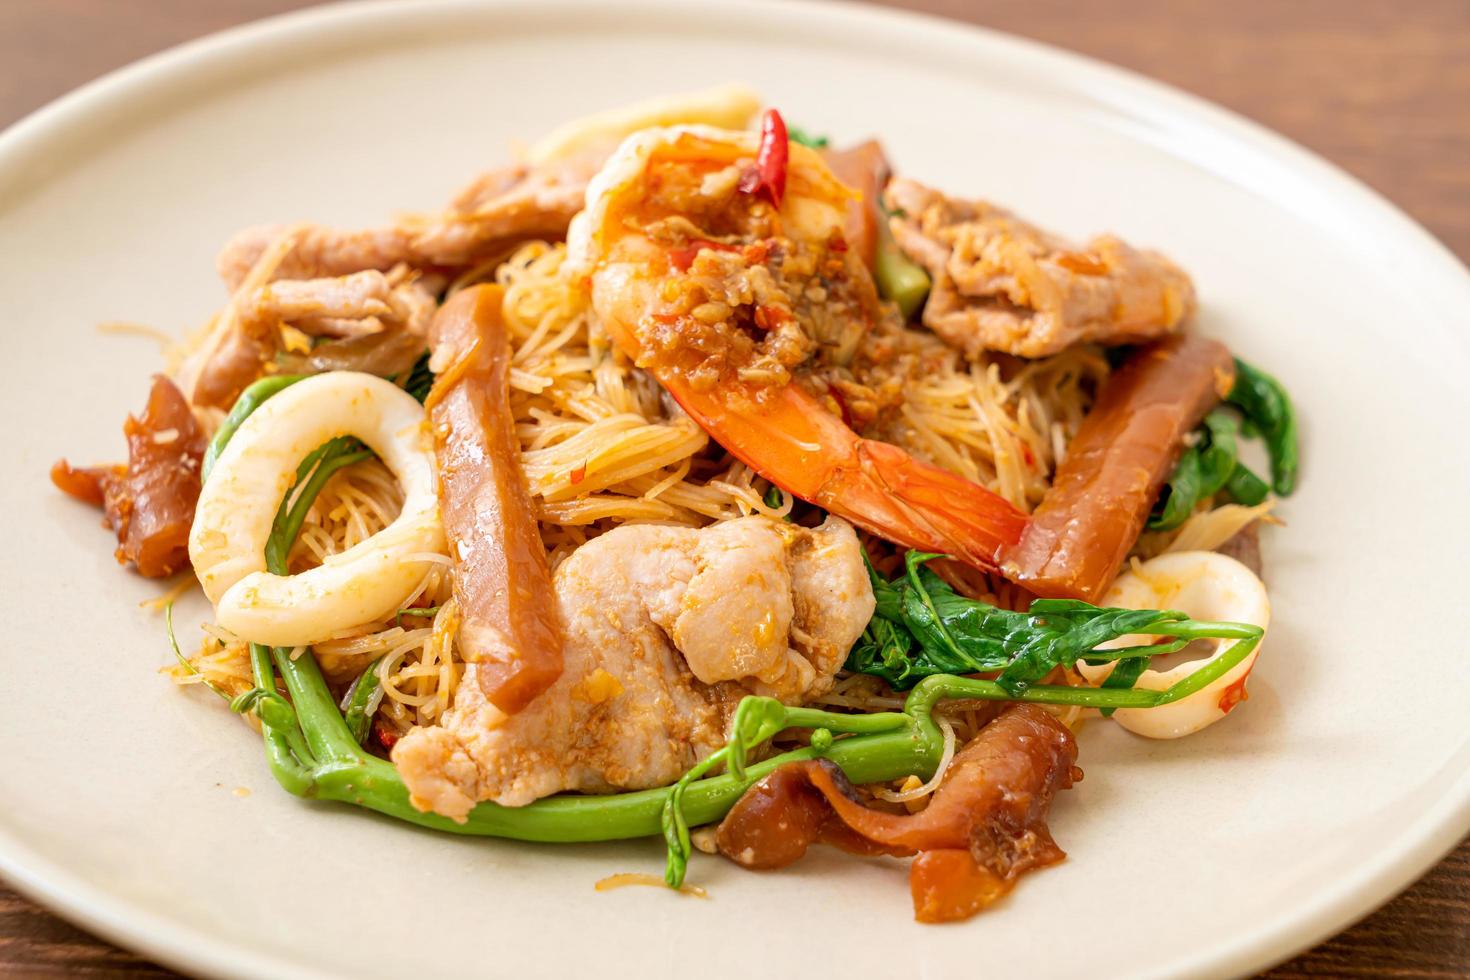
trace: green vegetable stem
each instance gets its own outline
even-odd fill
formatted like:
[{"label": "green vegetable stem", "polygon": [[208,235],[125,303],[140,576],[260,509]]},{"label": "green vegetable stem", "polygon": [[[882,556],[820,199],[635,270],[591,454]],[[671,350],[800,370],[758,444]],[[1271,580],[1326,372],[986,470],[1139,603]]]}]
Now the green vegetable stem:
[{"label": "green vegetable stem", "polygon": [[881,296],[897,304],[905,319],[911,319],[921,307],[931,288],[931,280],[925,269],[908,258],[897,245],[888,224],[888,212],[879,204],[877,245],[875,259],[874,278]]},{"label": "green vegetable stem", "polygon": [[[838,765],[855,784],[932,775],[942,754],[943,738],[932,716],[937,703],[950,698],[1023,701],[1111,708],[1149,708],[1188,697],[1223,675],[1254,651],[1263,631],[1247,624],[1195,623],[1179,613],[1101,609],[1078,602],[1039,601],[1024,615],[959,598],[923,565],[935,555],[911,555],[904,578],[892,584],[873,576],[879,611],[848,664],[912,687],[902,712],[847,714],[784,705],[770,698],[746,697],[736,709],[730,742],[668,787],[601,796],[556,795],[516,809],[480,802],[462,823],[415,807],[395,766],[363,749],[377,677],[371,666],[348,696],[344,717],[313,656],[252,643],[249,651],[255,687],[231,702],[234,710],[255,713],[261,724],[268,764],[276,780],[293,795],[360,806],[420,826],[452,833],[548,842],[604,841],[662,834],[669,848],[666,882],[678,886],[684,877],[690,852],[689,828],[719,820],[749,786],[785,762],[824,757]],[[1238,640],[1225,654],[1164,691],[1072,687],[1035,683],[1055,666],[1079,659],[1139,659],[1173,650],[1199,636],[1232,637]],[[266,553],[269,570],[285,575],[285,559],[305,513],[331,472],[367,454],[346,440],[332,440],[303,461],[296,486],[283,499]],[[810,745],[751,764],[749,758],[754,747],[791,728],[812,729]],[[1092,648],[1107,638],[1137,631],[1171,638],[1171,643],[1103,652]],[[257,390],[230,412],[236,426],[269,395]],[[995,680],[953,676],[981,670],[1000,670]],[[860,653],[868,637],[885,652]],[[216,440],[221,451],[230,435]]]},{"label": "green vegetable stem", "polygon": [[273,395],[303,379],[307,375],[273,375],[258,380],[247,387],[239,396],[207,447],[201,464],[201,479],[206,480],[223,450],[245,419]]},{"label": "green vegetable stem", "polygon": [[344,720],[355,741],[360,745],[365,744],[370,733],[372,717],[381,698],[381,681],[379,672],[382,656],[373,660],[351,685],[343,701],[343,714]]}]

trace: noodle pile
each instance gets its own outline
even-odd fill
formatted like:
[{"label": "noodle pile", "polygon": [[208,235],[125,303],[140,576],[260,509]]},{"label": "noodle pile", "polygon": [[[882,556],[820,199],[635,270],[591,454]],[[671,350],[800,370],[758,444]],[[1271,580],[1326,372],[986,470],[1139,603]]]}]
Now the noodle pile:
[{"label": "noodle pile", "polygon": [[[552,568],[588,539],[623,523],[662,522],[694,526],[760,513],[782,518],[792,509],[790,497],[774,508],[763,500],[769,483],[723,452],[653,381],[614,350],[592,316],[586,291],[561,272],[566,247],[534,241],[455,283],[456,290],[490,275],[505,288],[504,315],[512,342],[511,404],[524,467]],[[1023,510],[1030,511],[1048,488],[1052,472],[1109,368],[1098,350],[1084,347],[1031,363],[999,358],[971,363],[926,335],[911,331],[908,341],[923,352],[902,382],[903,401],[875,434],[993,490]],[[416,591],[393,618],[352,628],[312,649],[329,681],[341,692],[374,662],[384,693],[377,720],[395,734],[443,720],[463,671],[452,644],[456,624],[448,557],[435,555]],[[402,505],[402,492],[384,464],[372,459],[346,468],[331,478],[311,508],[287,562],[292,573],[303,571],[371,536],[392,521]],[[198,674],[179,666],[169,670],[180,683],[207,681],[232,696],[252,687],[246,644],[212,625],[190,662]],[[819,704],[855,710],[895,709],[903,703],[872,676],[843,676]],[[946,705],[945,723],[963,744],[993,715],[993,705]],[[978,576],[967,588],[1002,605],[1024,601],[1017,589]],[[870,537],[866,541],[880,571],[893,571],[898,556],[892,546]],[[1075,723],[1078,711],[1067,708],[1065,722]],[[923,794],[902,793],[905,802]]]}]

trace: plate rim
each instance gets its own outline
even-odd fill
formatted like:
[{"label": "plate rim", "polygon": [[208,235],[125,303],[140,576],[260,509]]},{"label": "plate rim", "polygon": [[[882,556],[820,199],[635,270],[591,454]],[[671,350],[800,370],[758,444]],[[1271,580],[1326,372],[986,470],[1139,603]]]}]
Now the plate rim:
[{"label": "plate rim", "polygon": [[[1117,113],[1166,128],[1179,126],[1225,139],[1234,149],[1249,151],[1279,175],[1306,178],[1324,199],[1346,203],[1356,246],[1409,248],[1419,277],[1433,277],[1435,290],[1459,291],[1470,309],[1470,270],[1434,235],[1370,186],[1296,142],[1213,102],[1125,68],[1029,38],[935,16],[862,4],[839,5],[811,0],[740,0],[740,8],[807,26],[858,32],[895,31],[954,51],[967,46],[1053,68],[1063,88]],[[288,12],[216,32],[164,50],[103,75],[23,117],[0,134],[0,180],[11,174],[44,183],[26,164],[49,153],[63,153],[73,128],[119,109],[137,110],[177,95],[193,77],[250,74],[252,62],[280,56],[286,47],[340,42],[349,34],[380,36],[402,25],[425,29],[464,13],[533,9],[539,14],[599,7],[594,0],[353,0]],[[1461,751],[1448,759],[1443,789],[1433,804],[1397,834],[1393,844],[1339,877],[1333,889],[1232,941],[1163,965],[1151,975],[1227,976],[1263,970],[1339,932],[1394,897],[1451,850],[1470,832],[1470,752]],[[38,854],[0,827],[0,878],[58,915],[118,944],[178,968],[218,976],[320,977],[326,974],[279,957],[240,947],[137,906]],[[700,21],[735,6],[733,2],[691,6],[676,0],[624,0],[625,15],[664,14]],[[1465,344],[1445,323],[1441,326],[1453,347]],[[1217,166],[1204,168],[1224,178]]]}]

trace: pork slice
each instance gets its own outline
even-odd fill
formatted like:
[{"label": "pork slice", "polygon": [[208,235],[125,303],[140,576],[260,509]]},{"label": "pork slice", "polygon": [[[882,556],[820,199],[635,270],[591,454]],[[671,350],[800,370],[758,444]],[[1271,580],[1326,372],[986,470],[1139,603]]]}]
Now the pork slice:
[{"label": "pork slice", "polygon": [[490,705],[469,666],[443,726],[412,730],[391,753],[418,807],[460,819],[481,799],[515,807],[562,790],[597,793],[664,786],[724,744],[726,727],[740,697],[761,692],[795,704],[828,690],[843,658],[872,615],[873,600],[854,531],[835,517],[815,531],[757,516],[697,529],[652,525],[621,526],[576,550],[555,572],[554,587],[564,632],[563,672],[554,685],[513,716]]},{"label": "pork slice", "polygon": [[1113,345],[1139,342],[1175,331],[1196,306],[1192,282],[1182,270],[1157,252],[1140,251],[1112,236],[1100,236],[1079,247],[1027,223],[1008,212],[984,202],[953,199],[914,181],[898,178],[888,184],[889,201],[896,214],[889,225],[900,248],[929,272],[934,283],[923,313],[923,323],[951,345],[974,357],[987,350],[1031,358],[1049,356],[1081,342]]}]

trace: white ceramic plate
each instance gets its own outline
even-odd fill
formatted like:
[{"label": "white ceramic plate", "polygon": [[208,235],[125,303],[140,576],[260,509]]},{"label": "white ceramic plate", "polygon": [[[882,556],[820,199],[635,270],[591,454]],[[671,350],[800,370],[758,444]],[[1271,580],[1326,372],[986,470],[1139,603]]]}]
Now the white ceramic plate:
[{"label": "white ceramic plate", "polygon": [[[1418,875],[1470,827],[1470,669],[1453,623],[1462,607],[1470,470],[1464,450],[1470,275],[1430,237],[1362,186],[1290,144],[1226,113],[1138,77],[1015,39],[867,8],[827,5],[701,7],[641,0],[597,7],[546,0],[488,5],[343,6],[311,11],[196,42],[102,80],[28,119],[0,139],[0,211],[9,475],[0,490],[7,631],[0,649],[0,871],[26,891],[94,930],[188,970],[250,976],[550,975],[590,968],[609,976],[860,975],[1199,976],[1251,971],[1342,928]],[[349,809],[298,802],[271,784],[258,741],[208,697],[181,693],[155,672],[168,660],[160,621],[137,607],[156,587],[118,570],[96,518],[46,485],[50,461],[116,458],[123,413],[139,406],[158,356],[147,342],[96,334],[94,323],[117,319],[192,328],[223,300],[211,257],[230,231],[257,221],[305,218],[360,226],[398,209],[433,207],[478,169],[505,159],[508,144],[585,111],[729,78],[753,81],[794,121],[844,140],[881,133],[901,169],[953,191],[987,196],[1077,236],[1106,228],[1166,250],[1194,274],[1204,300],[1199,326],[1282,376],[1303,411],[1306,478],[1267,543],[1275,622],[1246,705],[1227,722],[1180,743],[1145,742],[1100,723],[1084,734],[1085,781],[1059,803],[1052,826],[1072,859],[1030,878],[1002,905],[963,926],[915,926],[902,867],[816,853],[788,874],[751,875],[713,858],[694,863],[709,902],[642,888],[595,894],[592,883],[610,872],[659,868],[658,844],[554,847],[442,838]]]}]

